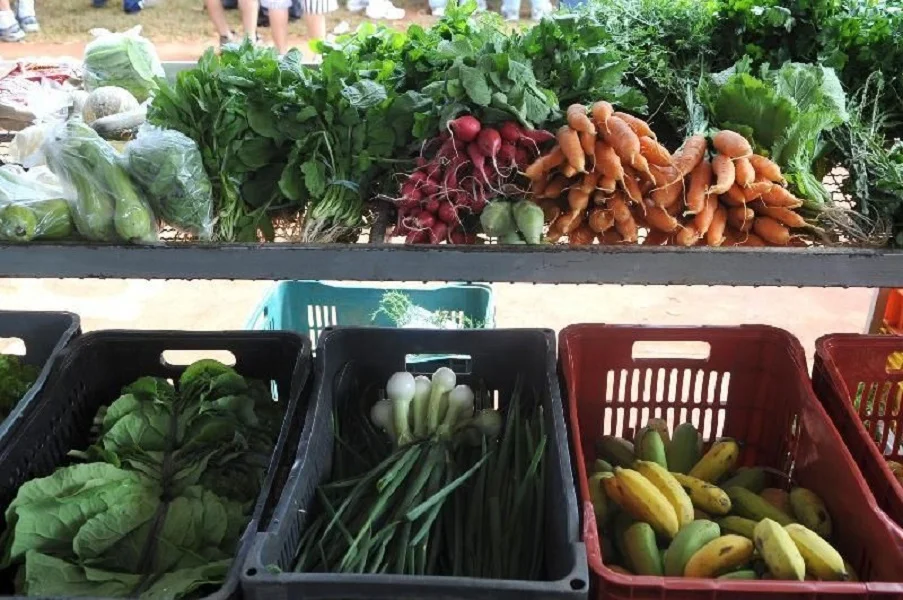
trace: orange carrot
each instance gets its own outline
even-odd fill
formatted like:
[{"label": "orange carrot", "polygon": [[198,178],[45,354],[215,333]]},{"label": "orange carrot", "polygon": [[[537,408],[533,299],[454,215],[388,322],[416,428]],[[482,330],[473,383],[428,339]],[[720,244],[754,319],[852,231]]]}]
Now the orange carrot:
[{"label": "orange carrot", "polygon": [[804,228],[809,226],[803,218],[803,217],[790,209],[782,207],[774,207],[768,206],[762,203],[756,203],[754,207],[756,214],[769,217],[790,228]]},{"label": "orange carrot", "polygon": [[588,222],[590,228],[597,233],[602,233],[614,226],[615,221],[611,210],[607,210],[599,207],[597,207],[590,210]]},{"label": "orange carrot", "polygon": [[560,146],[555,146],[549,153],[539,158],[526,168],[525,176],[534,181],[550,171],[564,162],[564,155]]},{"label": "orange carrot", "polygon": [[745,206],[747,200],[740,187],[735,184],[730,187],[726,193],[722,195],[722,201],[729,207],[740,207]]},{"label": "orange carrot", "polygon": [[592,105],[591,110],[592,118],[597,128],[607,132],[607,122],[614,112],[613,106],[609,103],[605,101],[598,101]]},{"label": "orange carrot", "polygon": [[581,212],[587,209],[589,202],[589,193],[579,186],[573,186],[568,193],[568,205],[571,212]]},{"label": "orange carrot", "polygon": [[693,221],[694,228],[699,236],[704,235],[710,226],[716,210],[719,205],[717,196],[713,195],[706,195],[704,209],[696,214]]},{"label": "orange carrot", "polygon": [[615,191],[617,181],[613,178],[611,178],[606,175],[602,175],[597,182],[597,187],[604,192],[611,193]]},{"label": "orange carrot", "polygon": [[678,231],[675,237],[675,241],[678,245],[690,247],[696,244],[701,237],[701,235],[693,224],[688,224]]},{"label": "orange carrot", "polygon": [[755,213],[753,210],[745,206],[744,206],[727,209],[727,219],[730,226],[741,232],[747,232],[751,230]]},{"label": "orange carrot", "polygon": [[675,204],[680,200],[684,187],[682,178],[667,186],[653,190],[650,195],[654,204],[662,208],[666,208]]},{"label": "orange carrot", "polygon": [[710,163],[703,158],[690,172],[690,179],[685,201],[688,214],[694,214],[699,213],[705,207],[705,191],[711,183],[712,172]]},{"label": "orange carrot", "polygon": [[651,228],[664,232],[673,232],[677,230],[680,225],[679,221],[662,208],[654,205],[646,208],[645,220]]},{"label": "orange carrot", "polygon": [[534,199],[542,198],[544,193],[547,188],[548,184],[550,183],[550,179],[544,177],[534,180],[532,180],[530,184],[530,193]]},{"label": "orange carrot", "polygon": [[648,230],[642,245],[649,246],[660,246],[669,245],[673,240],[673,236],[667,233],[654,229]]},{"label": "orange carrot", "polygon": [[615,152],[613,148],[600,139],[595,143],[595,170],[600,171],[605,177],[619,181],[624,177],[624,172],[621,160]]},{"label": "orange carrot", "polygon": [[744,136],[736,132],[728,130],[720,130],[712,139],[713,145],[716,151],[727,156],[732,159],[743,157],[749,157],[752,153],[752,148]]},{"label": "orange carrot", "polygon": [[587,111],[586,107],[580,104],[573,104],[568,107],[566,113],[567,123],[572,129],[580,133],[587,133],[593,136],[596,136],[596,128],[587,115]]},{"label": "orange carrot", "polygon": [[611,228],[603,233],[596,235],[597,239],[601,245],[613,245],[622,243],[623,239],[622,237],[615,228]]},{"label": "orange carrot", "polygon": [[540,205],[543,211],[545,223],[551,223],[555,221],[561,213],[561,209],[557,202],[550,200],[545,200]]},{"label": "orange carrot", "polygon": [[558,198],[567,187],[569,183],[568,179],[562,175],[558,174],[551,178],[541,197],[547,199],[551,199]]},{"label": "orange carrot", "polygon": [[784,246],[790,242],[790,234],[788,229],[776,220],[767,216],[759,216],[754,220],[753,231],[766,242],[773,245]]},{"label": "orange carrot", "polygon": [[648,136],[640,136],[640,153],[650,164],[663,167],[671,166],[673,160],[671,154],[666,148],[653,138]]},{"label": "orange carrot", "polygon": [[757,174],[770,181],[785,184],[786,182],[782,175],[780,167],[776,163],[765,157],[757,154],[753,154],[747,157]]},{"label": "orange carrot", "polygon": [[745,188],[751,185],[755,181],[756,173],[750,162],[747,158],[742,157],[734,160],[736,182],[741,188]]},{"label": "orange carrot", "polygon": [[577,169],[569,163],[564,165],[561,169],[561,173],[567,178],[573,178],[577,173]]},{"label": "orange carrot", "polygon": [[595,157],[595,147],[596,139],[595,135],[587,132],[580,132],[579,136],[581,147],[588,158],[594,161]]},{"label": "orange carrot", "polygon": [[609,197],[607,193],[601,190],[597,190],[593,195],[593,203],[597,206],[606,206]]},{"label": "orange carrot", "polygon": [[582,223],[568,234],[568,241],[569,245],[591,245],[595,239],[595,233],[586,223]]},{"label": "orange carrot", "polygon": [[628,124],[637,136],[645,136],[654,140],[657,139],[655,134],[648,124],[645,121],[627,113],[621,112],[614,112],[613,116],[618,118]]},{"label": "orange carrot", "polygon": [[598,179],[601,176],[597,173],[590,171],[585,174],[582,181],[579,186],[587,195],[591,194],[595,191]]},{"label": "orange carrot", "polygon": [[795,196],[785,188],[775,185],[766,193],[762,194],[761,199],[767,206],[787,208],[797,208],[803,206],[803,201]]},{"label": "orange carrot", "polygon": [[749,233],[736,245],[746,247],[762,247],[766,246],[765,241],[760,237],[754,233]]},{"label": "orange carrot", "polygon": [[585,154],[581,146],[578,133],[568,126],[562,126],[557,133],[557,139],[567,161],[576,171],[581,173],[585,171]]},{"label": "orange carrot", "polygon": [[727,220],[727,212],[724,206],[719,205],[716,209],[711,223],[706,233],[706,242],[709,246],[716,247],[721,246],[724,241],[724,232]]},{"label": "orange carrot", "polygon": [[602,133],[606,142],[610,145],[621,160],[622,165],[634,165],[637,156],[640,155],[640,145],[639,138],[626,122],[616,117],[612,117],[607,121],[608,131]]},{"label": "orange carrot", "polygon": [[621,183],[625,192],[626,192],[629,199],[635,202],[641,202],[642,198],[642,191],[634,171],[625,169],[625,176],[622,178]]},{"label": "orange carrot", "polygon": [[572,211],[570,212],[563,212],[556,221],[555,224],[561,233],[566,234],[570,233],[572,231],[582,223],[584,219],[584,211]]},{"label": "orange carrot", "polygon": [[628,212],[629,218],[622,221],[615,221],[615,228],[622,238],[622,241],[628,243],[636,243],[638,239],[638,226],[632,215]]},{"label": "orange carrot", "polygon": [[744,196],[748,202],[756,199],[760,197],[771,190],[775,185],[774,183],[758,176],[757,179],[749,186],[743,189]]},{"label": "orange carrot", "polygon": [[682,177],[688,175],[704,157],[707,149],[707,142],[705,137],[700,135],[692,136],[686,140],[681,148],[672,156],[674,165]]},{"label": "orange carrot", "polygon": [[607,205],[612,212],[613,217],[616,222],[632,219],[626,200],[622,192],[617,192],[609,198]]},{"label": "orange carrot", "polygon": [[735,182],[735,169],[733,161],[727,155],[721,154],[717,154],[712,161],[712,170],[715,180],[715,184],[709,187],[708,193],[719,195],[727,192]]}]

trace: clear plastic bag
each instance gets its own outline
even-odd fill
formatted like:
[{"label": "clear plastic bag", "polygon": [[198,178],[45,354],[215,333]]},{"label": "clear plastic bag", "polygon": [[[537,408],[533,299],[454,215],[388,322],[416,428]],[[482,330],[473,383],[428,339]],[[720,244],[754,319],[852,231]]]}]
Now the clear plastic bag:
[{"label": "clear plastic bag", "polygon": [[147,199],[159,219],[169,225],[205,240],[211,238],[214,220],[214,207],[211,185],[203,164],[203,159],[196,143],[181,132],[145,126],[139,130],[137,138],[126,146],[124,156],[130,175],[145,193]]},{"label": "clear plastic bag", "polygon": [[56,240],[70,238],[74,233],[74,227],[69,205],[64,196],[64,192],[57,179],[44,168],[40,168],[27,172],[18,167],[8,165],[0,168],[0,242],[29,242],[35,240]]},{"label": "clear plastic bag", "polygon": [[114,33],[104,29],[96,29],[91,32],[96,37],[85,47],[84,62],[84,85],[89,91],[104,86],[114,86],[123,88],[131,92],[140,103],[145,100],[158,88],[157,79],[166,76],[153,43],[140,35],[141,27],[137,26],[124,32]]},{"label": "clear plastic bag", "polygon": [[81,235],[90,240],[99,241],[122,241],[138,243],[153,243],[158,239],[154,214],[126,170],[118,153],[89,126],[78,118],[55,126],[47,133],[43,146],[43,151],[48,167],[62,182],[76,228]]},{"label": "clear plastic bag", "polygon": [[44,159],[41,150],[47,130],[53,126],[45,123],[27,127],[16,134],[9,146],[9,157],[14,162],[29,167],[36,166],[44,164]]}]

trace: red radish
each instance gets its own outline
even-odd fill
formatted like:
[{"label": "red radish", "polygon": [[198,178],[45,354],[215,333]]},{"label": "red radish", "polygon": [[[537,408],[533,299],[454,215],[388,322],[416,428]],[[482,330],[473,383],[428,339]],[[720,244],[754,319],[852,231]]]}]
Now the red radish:
[{"label": "red radish", "polygon": [[439,187],[441,183],[439,179],[429,178],[424,184],[422,189],[422,193],[426,196],[431,196],[439,192]]},{"label": "red radish", "polygon": [[498,129],[501,136],[504,141],[510,143],[515,144],[519,142],[523,136],[523,132],[520,126],[515,121],[505,121]]},{"label": "red radish", "polygon": [[442,186],[444,192],[447,193],[452,190],[457,189],[458,185],[457,175],[458,177],[458,171],[467,161],[462,157],[454,159],[446,169]]},{"label": "red radish", "polygon": [[470,115],[465,115],[449,122],[448,126],[454,137],[468,143],[474,141],[478,136],[481,130],[481,124],[476,118]]},{"label": "red radish", "polygon": [[[481,149],[478,143],[473,143],[467,146],[467,152],[478,180],[485,184],[488,184],[488,176],[485,170],[485,164],[486,158],[483,154]],[[486,132],[490,130],[482,130]]]},{"label": "red radish", "polygon": [[554,134],[552,132],[545,130],[538,130],[522,129],[522,137],[517,141],[521,145],[525,145],[528,147],[536,147],[556,139]]},{"label": "red radish", "polygon": [[417,168],[421,168],[427,165],[428,160],[422,156],[420,156],[415,160],[415,164]]},{"label": "red radish", "polygon": [[433,196],[426,201],[424,205],[424,210],[429,213],[434,214],[438,212],[440,206],[440,202],[437,197]]},{"label": "red radish", "polygon": [[401,198],[398,202],[397,206],[399,211],[406,214],[419,207],[420,203],[420,199],[415,199],[409,196],[406,196]]},{"label": "red radish", "polygon": [[450,243],[460,245],[466,243],[466,236],[462,228],[455,228],[450,232],[449,237]]},{"label": "red radish", "polygon": [[410,174],[407,181],[419,187],[424,181],[428,178],[426,173],[420,170],[417,170]]},{"label": "red radish", "polygon": [[424,229],[425,230],[411,230],[407,235],[405,242],[407,244],[422,244],[427,242],[429,238],[428,230]]},{"label": "red radish", "polygon": [[498,131],[492,128],[486,128],[481,130],[477,138],[476,142],[481,152],[492,161],[497,171],[498,167],[496,162],[498,153],[501,147],[501,137]]},{"label": "red radish", "polygon": [[518,170],[522,171],[526,169],[531,162],[531,158],[529,152],[522,146],[517,146],[515,152],[515,163]]},{"label": "red radish", "polygon": [[465,238],[464,243],[470,245],[476,244],[478,239],[476,233],[465,233]]},{"label": "red radish", "polygon": [[448,225],[441,221],[436,221],[429,231],[431,244],[439,244],[447,238],[448,234]]},{"label": "red radish", "polygon": [[450,139],[444,142],[436,156],[435,160],[437,163],[443,159],[447,159],[452,160],[459,157],[464,148],[464,144],[460,140],[454,139]]},{"label": "red radish", "polygon": [[501,165],[507,169],[508,168],[516,167],[516,155],[517,149],[515,145],[511,143],[506,142],[502,144],[498,154],[498,159]]},{"label": "red radish", "polygon": [[416,224],[418,228],[425,229],[432,227],[436,220],[432,213],[426,211],[422,211],[416,218]]},{"label": "red radish", "polygon": [[437,211],[438,218],[447,224],[451,225],[455,224],[459,221],[455,207],[452,202],[442,202]]}]

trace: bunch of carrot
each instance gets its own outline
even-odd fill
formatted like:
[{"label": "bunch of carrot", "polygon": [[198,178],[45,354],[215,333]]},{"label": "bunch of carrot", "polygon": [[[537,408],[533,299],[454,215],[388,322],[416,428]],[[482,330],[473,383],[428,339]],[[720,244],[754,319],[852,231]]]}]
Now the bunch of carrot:
[{"label": "bunch of carrot", "polygon": [[[496,126],[484,124],[472,115],[464,115],[449,122],[448,129],[424,145],[424,155],[418,159],[416,169],[406,177],[400,187],[400,197],[396,200],[397,220],[393,235],[406,235],[406,243],[438,243],[471,244],[478,241],[472,228],[466,226],[469,217],[481,215],[489,200],[510,195],[510,188],[523,169],[540,154],[542,145],[555,139],[548,131],[526,129],[511,120]],[[524,187],[512,186],[522,197]]]},{"label": "bunch of carrot", "polygon": [[532,198],[542,207],[549,227],[548,239],[553,242],[565,237],[572,245],[626,243],[638,243],[640,228],[648,230],[643,244],[662,245],[787,245],[791,239],[789,228],[807,227],[805,220],[793,210],[803,204],[787,190],[780,168],[768,158],[755,154],[747,140],[736,132],[724,130],[712,136],[713,157],[709,160],[709,142],[703,135],[693,135],[673,154],[657,141],[656,135],[645,121],[631,115],[615,111],[609,102],[599,101],[589,109],[576,103],[567,109],[567,124],[556,132],[558,144],[530,165],[524,173],[531,181]]}]

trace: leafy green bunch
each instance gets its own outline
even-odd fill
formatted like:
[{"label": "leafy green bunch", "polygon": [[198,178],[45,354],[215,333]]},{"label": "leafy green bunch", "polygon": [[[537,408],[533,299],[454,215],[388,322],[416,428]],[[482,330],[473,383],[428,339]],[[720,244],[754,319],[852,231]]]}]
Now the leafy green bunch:
[{"label": "leafy green bunch", "polygon": [[122,396],[98,412],[92,432],[94,443],[85,451],[70,454],[88,461],[60,467],[53,474],[23,483],[6,512],[7,528],[0,543],[3,567],[18,567],[17,594],[48,596],[182,598],[225,579],[260,486],[278,430],[279,414],[264,383],[247,381],[230,368],[210,360],[194,363],[182,375],[177,389],[165,380],[145,376],[123,389]]},{"label": "leafy green bunch", "polygon": [[39,374],[39,369],[22,361],[19,356],[0,354],[0,420],[5,418],[28,391],[35,382]]}]

